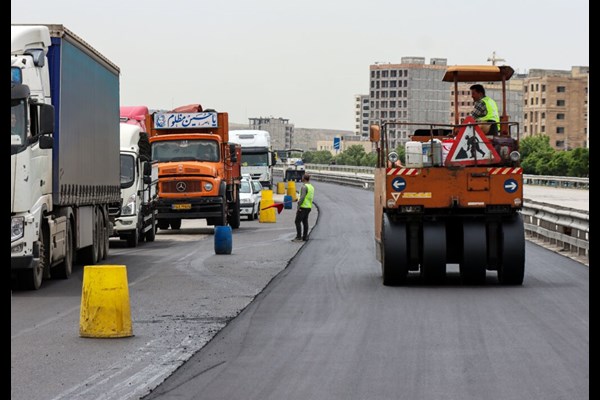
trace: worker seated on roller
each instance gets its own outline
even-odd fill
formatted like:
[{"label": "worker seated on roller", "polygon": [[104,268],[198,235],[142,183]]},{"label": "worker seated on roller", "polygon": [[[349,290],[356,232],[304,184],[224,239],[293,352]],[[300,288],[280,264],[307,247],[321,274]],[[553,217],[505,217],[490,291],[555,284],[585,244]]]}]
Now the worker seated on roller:
[{"label": "worker seated on roller", "polygon": [[490,97],[486,96],[484,87],[478,83],[470,87],[472,98],[474,102],[474,108],[470,115],[478,122],[489,122],[478,125],[487,136],[495,136],[499,134],[500,126],[498,123],[500,121],[498,109],[496,102]]}]

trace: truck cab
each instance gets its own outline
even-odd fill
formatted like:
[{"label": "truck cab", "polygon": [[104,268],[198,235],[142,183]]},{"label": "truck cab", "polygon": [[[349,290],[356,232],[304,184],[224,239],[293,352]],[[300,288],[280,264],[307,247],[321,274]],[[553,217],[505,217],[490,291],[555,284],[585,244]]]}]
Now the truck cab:
[{"label": "truck cab", "polygon": [[206,219],[208,225],[220,226],[229,224],[234,230],[240,227],[240,205],[239,190],[241,174],[240,166],[241,148],[239,144],[229,143],[227,112],[203,111],[199,104],[180,107],[168,112],[158,112],[150,115],[147,125],[151,133],[152,159],[159,164],[159,184],[157,205],[158,211],[158,228],[163,229],[180,229],[182,219]]},{"label": "truck cab", "polygon": [[259,181],[263,187],[272,188],[273,182],[273,165],[275,165],[275,154],[272,150],[270,136],[269,132],[262,130],[234,130],[229,132],[231,142],[241,144],[242,152],[241,168],[242,174],[249,174],[253,180]]},{"label": "truck cab", "polygon": [[[108,256],[108,237],[112,231],[114,216],[110,211],[120,200],[118,165],[118,140],[119,68],[87,43],[62,25],[31,25],[11,24],[11,275],[22,288],[39,290],[43,279],[54,277],[69,278],[74,260],[91,265]],[[94,113],[85,112],[94,109]]]},{"label": "truck cab", "polygon": [[[151,242],[155,240],[157,213],[156,206],[158,175],[158,163],[151,163],[147,133],[141,131],[141,127],[136,124],[120,123],[121,140],[120,163],[120,181],[122,204],[120,216],[115,220],[114,236],[127,241],[128,247],[135,247],[141,241],[145,240]],[[146,146],[139,144],[146,142]]]}]

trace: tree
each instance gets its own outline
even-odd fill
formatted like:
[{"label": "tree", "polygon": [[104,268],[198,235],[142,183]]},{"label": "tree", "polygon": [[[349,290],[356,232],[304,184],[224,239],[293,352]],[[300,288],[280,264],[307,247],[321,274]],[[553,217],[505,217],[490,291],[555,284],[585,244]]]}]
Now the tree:
[{"label": "tree", "polygon": [[335,160],[338,165],[361,165],[361,160],[366,154],[363,146],[359,145],[352,145],[344,151],[336,156]]},{"label": "tree", "polygon": [[585,148],[576,148],[576,149],[569,151],[568,168],[568,176],[585,177],[589,177],[589,149]]},{"label": "tree", "polygon": [[549,137],[544,135],[538,135],[534,136],[529,136],[521,140],[520,139],[519,148],[522,160],[526,158],[531,154],[540,151],[545,152],[550,151],[554,151],[550,144]]},{"label": "tree", "polygon": [[321,150],[317,151],[308,151],[303,154],[303,160],[305,163],[322,164],[329,164],[333,157],[329,151],[325,150]]},{"label": "tree", "polygon": [[553,153],[549,163],[547,167],[547,175],[564,176],[568,175],[569,162],[571,158],[571,151],[557,151]]}]

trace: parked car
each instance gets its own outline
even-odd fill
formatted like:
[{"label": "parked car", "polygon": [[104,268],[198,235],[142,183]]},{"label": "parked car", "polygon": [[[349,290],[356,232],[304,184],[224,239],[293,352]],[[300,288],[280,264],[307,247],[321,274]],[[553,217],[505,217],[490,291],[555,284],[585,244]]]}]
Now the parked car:
[{"label": "parked car", "polygon": [[241,181],[240,192],[240,215],[242,216],[246,215],[250,221],[259,218],[260,212],[260,204],[262,197],[262,186],[260,182],[243,177]]}]

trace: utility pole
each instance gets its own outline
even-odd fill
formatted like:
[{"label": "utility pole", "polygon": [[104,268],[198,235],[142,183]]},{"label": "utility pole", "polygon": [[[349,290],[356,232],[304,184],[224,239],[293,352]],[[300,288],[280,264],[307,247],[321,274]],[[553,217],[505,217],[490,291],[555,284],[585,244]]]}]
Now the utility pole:
[{"label": "utility pole", "polygon": [[492,56],[486,60],[491,62],[493,66],[495,66],[497,61],[500,61],[505,62],[506,60],[502,58],[497,58],[496,55],[496,51],[493,51]]}]

